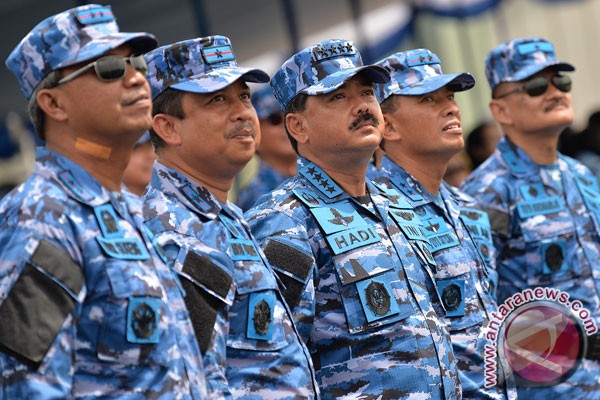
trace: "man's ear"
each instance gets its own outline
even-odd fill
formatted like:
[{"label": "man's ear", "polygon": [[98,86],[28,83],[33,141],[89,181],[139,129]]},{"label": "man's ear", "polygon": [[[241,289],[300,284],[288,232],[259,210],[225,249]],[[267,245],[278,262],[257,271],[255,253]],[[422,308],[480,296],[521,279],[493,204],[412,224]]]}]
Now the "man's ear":
[{"label": "man's ear", "polygon": [[164,114],[156,114],[153,118],[152,127],[155,132],[166,144],[176,146],[181,145],[182,141],[181,136],[181,120],[178,118],[170,115]]},{"label": "man's ear", "polygon": [[389,142],[401,140],[401,133],[399,129],[397,129],[397,121],[391,116],[384,114],[384,120],[383,139]]},{"label": "man's ear", "polygon": [[68,113],[65,107],[65,103],[63,100],[61,91],[54,88],[40,89],[36,96],[38,106],[45,114],[47,118],[62,122],[68,120]]},{"label": "man's ear", "polygon": [[288,113],[285,117],[285,121],[288,132],[298,143],[307,144],[310,139],[306,133],[306,126],[307,122],[303,115],[299,113]]},{"label": "man's ear", "polygon": [[512,116],[510,108],[503,99],[492,99],[489,104],[489,108],[492,115],[495,120],[502,125],[508,126],[512,125],[513,121],[512,120]]}]

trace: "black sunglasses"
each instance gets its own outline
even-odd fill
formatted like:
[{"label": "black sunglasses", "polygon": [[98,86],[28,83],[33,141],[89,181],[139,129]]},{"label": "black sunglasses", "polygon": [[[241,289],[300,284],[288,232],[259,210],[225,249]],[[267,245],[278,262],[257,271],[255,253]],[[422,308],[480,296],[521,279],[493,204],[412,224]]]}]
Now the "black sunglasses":
[{"label": "black sunglasses", "polygon": [[88,64],[59,80],[57,84],[62,84],[70,81],[81,75],[93,67],[98,78],[104,81],[112,81],[120,79],[125,76],[126,68],[127,63],[132,64],[130,65],[145,76],[147,72],[147,64],[143,55],[125,57],[114,55],[109,55],[98,59],[95,61]]},{"label": "black sunglasses", "polygon": [[[495,97],[495,99],[499,99],[514,93],[524,92],[533,97],[541,95],[546,92],[549,86],[549,80],[545,77],[539,76],[525,82],[521,87],[514,90]],[[550,80],[555,87],[563,92],[569,92],[572,87],[572,81],[570,77],[565,75],[557,75],[552,76]]]}]

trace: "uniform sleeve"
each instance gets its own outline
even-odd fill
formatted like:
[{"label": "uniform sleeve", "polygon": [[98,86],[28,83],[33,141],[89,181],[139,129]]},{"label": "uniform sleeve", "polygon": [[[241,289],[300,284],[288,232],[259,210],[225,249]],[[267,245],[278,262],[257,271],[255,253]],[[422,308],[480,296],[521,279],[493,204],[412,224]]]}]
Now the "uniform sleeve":
[{"label": "uniform sleeve", "polygon": [[174,232],[164,232],[156,236],[156,241],[163,251],[166,258],[167,265],[176,271],[185,294],[184,298],[194,329],[196,338],[202,353],[204,369],[208,391],[212,398],[232,399],[226,375],[226,353],[227,337],[229,330],[229,313],[235,294],[235,286],[233,278],[233,263],[226,253],[209,247],[195,237],[189,236]]},{"label": "uniform sleeve", "polygon": [[80,262],[75,261],[76,247],[71,243],[68,224],[63,225],[59,222],[49,223],[45,217],[51,214],[51,210],[38,214],[16,211],[12,215],[10,210],[3,212],[0,218],[0,325],[0,343],[1,399],[60,399],[69,397],[71,392],[75,329],[73,321],[77,319],[85,293],[85,281]]},{"label": "uniform sleeve", "polygon": [[283,285],[282,292],[292,312],[298,330],[304,341],[308,342],[314,319],[316,302],[315,293],[315,288],[317,276],[317,267],[308,232],[304,222],[284,213],[270,209],[266,210],[251,209],[245,216],[255,238],[261,246],[267,258]]}]

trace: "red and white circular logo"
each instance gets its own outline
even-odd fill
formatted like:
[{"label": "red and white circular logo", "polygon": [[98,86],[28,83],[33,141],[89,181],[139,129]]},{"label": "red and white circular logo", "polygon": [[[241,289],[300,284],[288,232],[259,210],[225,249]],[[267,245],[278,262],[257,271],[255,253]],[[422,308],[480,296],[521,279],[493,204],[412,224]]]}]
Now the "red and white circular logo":
[{"label": "red and white circular logo", "polygon": [[580,323],[571,313],[568,309],[561,305],[550,301],[536,301],[524,305],[514,310],[506,320],[502,337],[503,341],[501,348],[507,363],[515,373],[515,377],[519,385],[532,387],[551,386],[568,379],[579,367],[584,347],[584,334]]}]

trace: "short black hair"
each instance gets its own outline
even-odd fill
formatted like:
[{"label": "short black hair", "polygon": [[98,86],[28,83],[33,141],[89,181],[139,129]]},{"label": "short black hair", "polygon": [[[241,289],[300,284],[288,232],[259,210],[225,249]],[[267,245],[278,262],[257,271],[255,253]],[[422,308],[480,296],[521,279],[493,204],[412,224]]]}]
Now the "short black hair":
[{"label": "short black hair", "polygon": [[[152,117],[158,114],[166,114],[181,119],[185,118],[182,103],[182,99],[185,92],[170,88],[168,88],[158,95],[153,101]],[[149,129],[150,139],[156,151],[165,144],[163,140],[156,133],[152,127]]]}]

